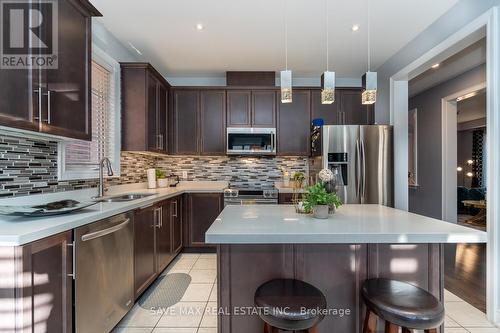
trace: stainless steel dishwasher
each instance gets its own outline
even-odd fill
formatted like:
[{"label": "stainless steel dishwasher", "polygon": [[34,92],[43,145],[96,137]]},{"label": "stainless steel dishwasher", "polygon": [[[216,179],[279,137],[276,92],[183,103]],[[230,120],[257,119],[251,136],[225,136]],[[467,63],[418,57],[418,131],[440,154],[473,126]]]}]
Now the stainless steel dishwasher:
[{"label": "stainless steel dishwasher", "polygon": [[133,219],[131,214],[122,214],[75,229],[74,257],[75,299],[75,325],[77,333],[83,333],[110,332],[113,328],[131,308],[134,302],[133,260],[134,256],[133,250],[134,238]]}]

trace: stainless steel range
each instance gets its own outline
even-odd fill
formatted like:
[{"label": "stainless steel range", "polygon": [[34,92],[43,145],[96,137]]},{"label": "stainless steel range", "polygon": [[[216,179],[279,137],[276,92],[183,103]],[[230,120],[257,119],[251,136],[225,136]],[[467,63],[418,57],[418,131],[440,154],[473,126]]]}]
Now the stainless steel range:
[{"label": "stainless steel range", "polygon": [[273,187],[268,188],[228,188],[224,190],[224,206],[229,205],[242,205],[265,204],[278,204],[278,190]]}]

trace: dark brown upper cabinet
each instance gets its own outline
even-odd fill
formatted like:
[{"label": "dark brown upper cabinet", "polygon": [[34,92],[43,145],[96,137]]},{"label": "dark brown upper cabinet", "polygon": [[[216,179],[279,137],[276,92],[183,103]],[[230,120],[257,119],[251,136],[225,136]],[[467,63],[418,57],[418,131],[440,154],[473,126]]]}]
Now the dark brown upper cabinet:
[{"label": "dark brown upper cabinet", "polygon": [[225,154],[226,101],[226,94],[225,90],[206,90],[176,89],[173,94],[172,131],[172,153],[178,155],[221,155]]},{"label": "dark brown upper cabinet", "polygon": [[227,111],[228,127],[251,127],[251,91],[247,90],[231,90],[227,92]]},{"label": "dark brown upper cabinet", "polygon": [[339,109],[339,114],[340,124],[351,125],[368,125],[374,123],[374,118],[373,111],[374,109],[372,105],[362,105],[361,100],[362,89],[344,89],[340,90]]},{"label": "dark brown upper cabinet", "polygon": [[293,94],[293,103],[278,103],[278,149],[277,154],[283,156],[308,156],[310,149],[310,129],[311,115],[310,90],[305,90],[294,89]]},{"label": "dark brown upper cabinet", "polygon": [[[0,125],[34,131],[83,140],[91,140],[91,35],[91,16],[102,16],[87,0],[59,0],[58,5],[58,49],[57,53],[58,69],[0,69]],[[42,30],[40,36],[43,41],[48,36],[48,31]],[[27,56],[37,56],[32,53]]]},{"label": "dark brown upper cabinet", "polygon": [[373,107],[364,105],[361,104],[361,95],[362,91],[358,88],[338,88],[335,93],[335,102],[332,104],[321,104],[321,90],[311,90],[311,119],[322,118],[324,121],[325,125],[364,125],[373,124],[374,118],[373,111]]},{"label": "dark brown upper cabinet", "polygon": [[226,92],[223,90],[206,90],[200,92],[200,153],[203,155],[225,155],[225,144],[226,114]]},{"label": "dark brown upper cabinet", "polygon": [[170,86],[160,73],[155,70],[149,63],[121,63],[122,111],[122,150],[127,151],[149,151],[161,153],[168,153],[167,119],[168,107],[168,93]]},{"label": "dark brown upper cabinet", "polygon": [[324,125],[337,125],[341,123],[339,111],[338,112],[340,97],[340,91],[337,89],[335,93],[335,102],[331,104],[321,104],[321,90],[317,90],[311,90],[311,120],[320,118],[324,120]]},{"label": "dark brown upper cabinet", "polygon": [[251,116],[252,123],[252,127],[257,127],[272,128],[276,127],[276,92],[273,90],[253,90],[252,93]]},{"label": "dark brown upper cabinet", "polygon": [[199,151],[199,96],[199,90],[174,90],[173,94],[172,131],[172,153],[175,155],[197,155]]},{"label": "dark brown upper cabinet", "polygon": [[227,109],[228,127],[276,127],[276,95],[275,90],[227,90]]}]

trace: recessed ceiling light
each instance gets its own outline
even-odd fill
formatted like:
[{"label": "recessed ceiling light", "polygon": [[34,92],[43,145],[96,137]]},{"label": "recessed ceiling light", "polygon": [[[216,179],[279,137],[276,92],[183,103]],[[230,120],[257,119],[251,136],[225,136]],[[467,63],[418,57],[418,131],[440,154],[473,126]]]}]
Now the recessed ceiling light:
[{"label": "recessed ceiling light", "polygon": [[203,30],[204,28],[203,24],[199,23],[197,24],[196,25],[196,29],[199,31]]},{"label": "recessed ceiling light", "polygon": [[360,28],[359,25],[355,24],[356,25],[353,25],[351,29],[353,32],[357,32],[359,29]]},{"label": "recessed ceiling light", "polygon": [[435,69],[439,67],[441,65],[438,63],[435,64],[430,67],[434,69]]}]

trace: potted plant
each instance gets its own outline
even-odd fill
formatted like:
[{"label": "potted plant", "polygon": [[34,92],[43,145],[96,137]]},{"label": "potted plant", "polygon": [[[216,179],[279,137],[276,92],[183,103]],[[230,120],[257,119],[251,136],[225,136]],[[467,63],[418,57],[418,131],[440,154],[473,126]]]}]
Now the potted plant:
[{"label": "potted plant", "polygon": [[167,180],[165,171],[158,169],[156,169],[156,174],[157,184],[159,188],[163,188],[168,187],[168,178]]},{"label": "potted plant", "polygon": [[334,193],[328,193],[323,182],[319,182],[314,185],[310,186],[306,189],[306,192],[304,200],[304,208],[307,213],[313,213],[314,218],[324,219],[328,218],[330,208],[333,208],[333,212],[342,204],[339,197]]},{"label": "potted plant", "polygon": [[294,181],[294,185],[293,187],[298,189],[302,188],[305,178],[305,177],[304,173],[300,172],[295,172],[292,177],[293,181]]}]

